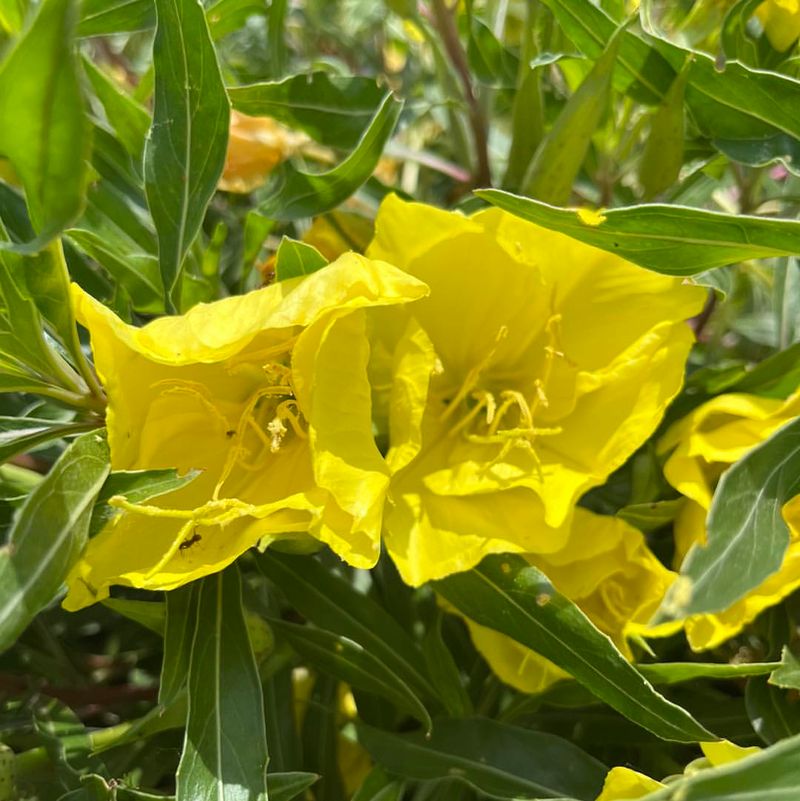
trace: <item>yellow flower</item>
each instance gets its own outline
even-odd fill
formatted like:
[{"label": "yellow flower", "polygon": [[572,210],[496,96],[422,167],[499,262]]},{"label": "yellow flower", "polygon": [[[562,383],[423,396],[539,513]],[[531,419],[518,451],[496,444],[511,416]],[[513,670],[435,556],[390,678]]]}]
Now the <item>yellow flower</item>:
[{"label": "yellow flower", "polygon": [[[527,560],[546,574],[556,589],[579,606],[598,628],[609,636],[629,660],[633,656],[626,639],[651,618],[676,575],[659,562],[649,549],[641,533],[619,518],[597,515],[579,507],[575,512],[569,539],[561,552],[545,555],[526,555]],[[567,674],[545,659],[500,633],[467,620],[474,643],[497,675],[505,682],[524,692],[538,693]]]},{"label": "yellow flower", "polygon": [[252,545],[265,546],[277,537],[302,537],[307,531],[353,565],[369,568],[378,558],[383,495],[388,484],[388,470],[373,441],[370,412],[370,390],[366,370],[370,347],[364,333],[366,307],[402,303],[425,295],[425,285],[387,264],[349,254],[308,277],[282,282],[245,295],[196,306],[184,315],[158,319],[139,329],[126,324],[75,285],[73,294],[76,316],[90,332],[97,371],[108,395],[108,433],[113,470],[175,468],[182,472],[201,469],[202,474],[186,486],[141,506],[117,502],[125,511],[92,540],[69,578],[66,607],[74,610],[106,596],[111,583],[154,589],[170,589],[223,568]]},{"label": "yellow flower", "polygon": [[780,52],[788,50],[796,41],[800,35],[800,0],[767,0],[757,8],[756,13],[765,31],[767,38],[774,48]]},{"label": "yellow flower", "polygon": [[[717,481],[726,468],[743,457],[746,453],[800,413],[800,390],[785,400],[742,394],[721,395],[704,404],[669,429],[659,444],[659,451],[666,452],[674,448],[664,467],[665,478],[687,499],[675,522],[676,568],[693,544],[705,542],[705,520]],[[735,635],[765,609],[778,603],[800,585],[800,503],[795,499],[784,507],[783,514],[790,528],[791,542],[780,569],[747,595],[722,612],[693,616],[684,622],[688,640],[693,650],[700,651],[713,648]]]},{"label": "yellow flower", "polygon": [[[625,801],[643,798],[656,791],[664,788],[668,785],[625,767],[614,767],[607,774],[602,792],[596,801]],[[727,740],[723,740],[716,742],[703,742],[699,744],[706,759],[691,763],[685,770],[686,775],[690,775],[698,764],[704,767],[716,767],[737,761],[760,751],[759,747],[741,747]]]},{"label": "yellow flower", "polygon": [[224,168],[218,187],[227,192],[247,193],[261,185],[272,170],[296,151],[300,145],[307,141],[306,137],[290,130],[272,118],[266,117],[254,117],[231,111],[228,146]]},{"label": "yellow flower", "polygon": [[394,375],[387,415],[391,447],[386,458],[394,475],[384,531],[386,545],[406,583],[415,585],[472,567],[490,552],[552,553],[564,547],[575,502],[587,490],[604,482],[655,429],[667,404],[681,387],[685,360],[694,337],[683,320],[699,311],[704,298],[703,290],[637,267],[616,257],[493,208],[468,217],[388,196],[379,212],[369,256],[388,260],[430,285],[431,294],[410,313],[380,314],[373,320],[374,330],[393,333],[375,337],[375,374]]}]

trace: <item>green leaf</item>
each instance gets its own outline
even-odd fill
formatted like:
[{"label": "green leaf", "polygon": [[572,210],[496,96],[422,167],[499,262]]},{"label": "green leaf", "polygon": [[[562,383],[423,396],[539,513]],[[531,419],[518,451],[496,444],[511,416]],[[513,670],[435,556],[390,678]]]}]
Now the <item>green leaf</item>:
[{"label": "green leaf", "polygon": [[102,605],[128,619],[138,623],[158,635],[163,636],[165,631],[166,607],[162,602],[142,601],[120,598],[106,598],[101,601]]},{"label": "green leaf", "polygon": [[[195,585],[189,584],[167,592],[165,598],[164,646],[159,688],[159,704],[166,707],[172,703],[185,686],[189,672],[192,647],[198,622],[198,597]],[[207,620],[202,625],[209,625]]]},{"label": "green leaf", "polygon": [[357,726],[359,740],[375,761],[390,773],[416,781],[433,780],[451,776],[494,799],[531,799],[553,797],[567,797],[585,801],[594,801],[602,787],[606,771],[605,766],[569,742],[553,735],[520,728],[481,718],[461,720],[445,719],[436,720],[431,736],[420,733],[401,735],[386,732],[362,724]]},{"label": "green leaf", "polygon": [[655,684],[675,684],[700,678],[717,679],[741,679],[747,677],[764,675],[775,669],[777,663],[772,662],[758,663],[738,663],[734,664],[704,663],[686,662],[688,663],[662,663],[642,664],[638,665],[639,671],[650,681]]},{"label": "green leaf", "polygon": [[228,89],[232,106],[238,111],[253,116],[269,116],[292,128],[301,130],[320,143],[328,146],[349,149],[355,147],[384,99],[384,92],[372,78],[332,76],[322,71],[291,76],[280,81],[257,83]]},{"label": "green leaf", "polygon": [[369,773],[353,796],[351,801],[400,801],[404,787],[405,782],[394,780],[381,768],[376,766]]},{"label": "green leaf", "polygon": [[644,796],[641,801],[796,801],[800,792],[800,736],[794,736],[744,759],[712,769],[699,771],[669,784],[666,788]]},{"label": "green leaf", "polygon": [[253,16],[268,16],[268,6],[261,0],[219,0],[208,7],[207,16],[213,39],[218,40],[246,26],[248,19]]},{"label": "green leaf", "polygon": [[284,76],[288,52],[286,41],[285,23],[288,7],[288,0],[271,0],[268,15],[268,36],[269,62],[268,77],[275,78],[280,78]]},{"label": "green leaf", "polygon": [[329,171],[311,174],[298,170],[287,163],[279,168],[269,185],[267,197],[258,209],[263,215],[277,220],[288,221],[303,217],[311,217],[333,208],[346,200],[371,176],[399,118],[403,103],[388,93],[358,144],[345,160]]},{"label": "green leaf", "polygon": [[277,251],[275,269],[276,280],[280,281],[311,274],[324,267],[328,263],[324,256],[314,247],[305,243],[283,236]]},{"label": "green leaf", "polygon": [[684,503],[684,499],[674,499],[645,503],[631,504],[621,508],[616,515],[643,532],[653,531],[673,521]]},{"label": "green leaf", "polygon": [[35,251],[79,216],[83,206],[87,171],[86,166],[90,143],[88,122],[84,110],[72,39],[77,4],[71,0],[44,0],[31,26],[0,66],[0,150],[12,163],[24,186],[28,209],[37,236],[23,247],[0,243],[0,248]]},{"label": "green leaf", "polygon": [[154,0],[84,0],[81,4],[81,16],[77,31],[78,36],[88,37],[143,30],[154,27],[156,17]]},{"label": "green leaf", "polygon": [[44,443],[72,434],[81,433],[97,427],[94,423],[59,423],[53,420],[19,417],[6,417],[0,416],[0,462],[4,462],[18,454],[27,452]]},{"label": "green leaf", "polygon": [[768,679],[769,683],[782,688],[800,690],[800,659],[792,653],[788,646],[784,646],[780,666],[775,669]]},{"label": "green leaf", "polygon": [[493,205],[548,229],[564,233],[578,240],[615,254],[654,271],[671,275],[694,275],[706,270],[746,260],[800,254],[800,222],[741,215],[732,215],[692,208],[654,204],[602,211],[603,220],[595,225],[583,221],[575,209],[558,208],[530,199],[497,190],[477,190],[476,194]]},{"label": "green leaf", "polygon": [[684,114],[685,89],[689,74],[688,68],[684,67],[671,86],[664,99],[650,119],[649,131],[639,167],[639,178],[644,190],[645,199],[649,200],[670,188],[677,183],[684,160]]},{"label": "green leaf", "polygon": [[[800,119],[793,111],[800,103],[800,82],[778,73],[753,70],[738,62],[727,63],[723,75],[719,73],[713,57],[693,49],[686,98],[694,121],[703,134],[714,139],[745,140],[761,139],[780,133],[787,134],[790,140],[800,138]],[[686,60],[687,50],[660,39],[649,40],[627,30],[622,37],[614,86],[623,91],[629,91],[650,103],[662,100]],[[590,0],[544,0],[545,4],[553,13],[567,36],[590,58],[597,58],[609,41],[618,24]]]},{"label": "green leaf", "polygon": [[145,191],[158,236],[160,265],[168,309],[175,308],[180,297],[180,280],[184,259],[203,222],[207,206],[214,193],[224,165],[228,137],[229,105],[202,5],[196,0],[155,0],[158,17],[153,53],[155,76],[153,123],[145,148]]},{"label": "green leaf", "polygon": [[748,680],[745,695],[747,712],[754,730],[765,743],[772,744],[791,736],[800,733],[800,705],[795,693],[790,693],[769,683],[767,677],[755,677]]},{"label": "green leaf", "polygon": [[267,777],[267,784],[270,801],[290,801],[318,781],[319,776],[313,773],[299,772],[287,772],[283,773],[270,773]]},{"label": "green leaf", "polygon": [[102,105],[108,122],[127,152],[138,166],[143,154],[146,136],[150,126],[150,116],[147,110],[126,93],[103,71],[88,58],[84,56],[83,67],[97,97]]},{"label": "green leaf", "polygon": [[689,742],[711,740],[715,738],[684,710],[661,696],[616,648],[609,638],[598,630],[577,606],[556,591],[546,577],[519,556],[488,556],[475,570],[451,576],[435,583],[436,590],[463,614],[480,624],[501,632],[546,658],[569,673],[597,697],[639,725],[666,740]]},{"label": "green leaf", "polygon": [[340,735],[339,712],[339,682],[333,677],[323,674],[318,674],[314,681],[307,708],[302,721],[302,737],[303,769],[320,774],[320,780],[314,791],[315,801],[344,801],[344,791],[338,757],[338,743]]},{"label": "green leaf", "polygon": [[540,144],[529,166],[522,185],[526,194],[536,197],[545,202],[561,205],[567,202],[571,194],[573,183],[584,161],[593,137],[608,108],[614,65],[617,57],[622,29],[614,36],[579,87],[566,103],[552,127]]},{"label": "green leaf", "polygon": [[472,702],[462,680],[458,666],[444,640],[441,630],[442,615],[441,610],[437,609],[434,619],[429,626],[422,643],[423,652],[429,673],[444,706],[450,716],[458,718],[470,716],[474,712]]},{"label": "green leaf", "polygon": [[183,751],[176,778],[176,801],[238,801],[245,798],[249,801],[267,801],[266,769],[268,760],[262,691],[242,609],[240,577],[237,568],[233,567],[204,579],[199,588],[196,631],[192,645],[188,679],[189,710]]},{"label": "green leaf", "polygon": [[789,543],[789,531],[781,515],[781,507],[800,491],[800,420],[795,420],[781,428],[769,438],[754,448],[724,473],[716,489],[707,520],[706,545],[693,545],[683,562],[680,578],[672,585],[659,611],[659,617],[679,619],[694,614],[724,610],[778,570]]},{"label": "green leaf", "polygon": [[[267,732],[267,741],[270,758],[270,771],[279,771],[288,770],[301,764],[300,743],[298,735],[294,691],[291,664],[272,672],[268,679],[262,681],[262,687],[265,703],[265,713]],[[287,648],[287,663],[292,657],[291,651]]]},{"label": "green leaf", "polygon": [[470,32],[467,49],[469,65],[476,78],[481,82],[489,86],[510,88],[514,86],[519,66],[517,57],[499,40],[485,23],[473,15],[471,19]]},{"label": "green leaf", "polygon": [[87,537],[92,508],[110,468],[108,446],[102,433],[90,432],[76,439],[64,452],[48,474],[29,496],[16,517],[10,533],[8,543],[0,552],[0,652],[9,647],[40,610],[52,602],[72,566],[79,556]]},{"label": "green leaf", "polygon": [[70,241],[107,271],[129,294],[136,310],[146,313],[163,313],[164,309],[163,297],[164,295],[158,260],[147,254],[123,251],[109,238],[84,229],[72,228],[67,231]]},{"label": "green leaf", "polygon": [[280,588],[292,606],[306,618],[320,628],[335,632],[356,642],[382,662],[418,696],[427,701],[437,699],[437,694],[425,673],[422,656],[413,640],[385,609],[324,568],[317,560],[301,556],[290,556],[270,550],[258,558],[258,566],[267,578]]},{"label": "green leaf", "polygon": [[[17,254],[0,252],[0,372],[6,373],[3,391],[25,391],[27,386],[47,390],[48,385],[61,386],[77,394],[81,390],[80,381],[44,336],[44,323],[26,280],[27,273],[25,260]],[[0,222],[0,238],[4,238],[5,232]]]},{"label": "green leaf", "polygon": [[407,685],[378,658],[356,642],[337,633],[278,620],[269,620],[270,625],[298,652],[303,659],[354,687],[387,699],[402,710],[412,715],[430,730],[432,723],[427,709]]}]

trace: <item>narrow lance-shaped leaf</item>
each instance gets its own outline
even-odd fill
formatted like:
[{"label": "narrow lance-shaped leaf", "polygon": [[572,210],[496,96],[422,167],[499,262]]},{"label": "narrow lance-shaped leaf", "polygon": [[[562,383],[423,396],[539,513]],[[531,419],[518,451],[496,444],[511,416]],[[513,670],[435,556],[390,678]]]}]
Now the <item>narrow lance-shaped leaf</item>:
[{"label": "narrow lance-shaped leaf", "polygon": [[145,141],[150,124],[150,116],[146,109],[134,100],[103,71],[93,63],[91,59],[84,57],[83,67],[97,97],[102,105],[109,123],[125,148],[136,163],[140,162],[143,152]]},{"label": "narrow lance-shaped leaf", "polygon": [[386,665],[420,697],[426,700],[436,700],[437,694],[423,668],[423,658],[414,641],[390,614],[375,601],[354,589],[349,583],[334,575],[316,560],[266,551],[258,560],[259,569],[280,588],[294,608],[317,626],[335,632],[357,642]]},{"label": "narrow lance-shaped leaf", "polygon": [[321,72],[290,76],[282,80],[258,83],[227,89],[233,108],[245,114],[256,116],[269,116],[292,128],[302,130],[321,144],[342,148],[355,147],[384,99],[384,92],[372,78],[334,76]]},{"label": "narrow lance-shaped leaf", "polygon": [[155,7],[154,0],[84,0],[81,4],[81,17],[77,32],[79,36],[88,37],[137,31],[153,27],[155,23]]},{"label": "narrow lance-shaped leaf", "polygon": [[273,219],[286,221],[316,215],[335,207],[352,195],[372,174],[399,118],[403,103],[388,94],[356,147],[345,160],[329,171],[313,174],[297,170],[287,163],[277,170],[274,179],[270,182],[268,195],[259,208],[260,212]]},{"label": "narrow lance-shaped leaf", "polygon": [[644,189],[645,199],[650,199],[667,190],[677,182],[683,162],[684,152],[684,111],[685,89],[689,73],[687,65],[675,79],[663,101],[651,118],[647,139],[640,163],[639,177]]},{"label": "narrow lance-shaped leaf", "polygon": [[0,241],[0,249],[35,252],[80,215],[84,200],[88,151],[90,143],[88,121],[85,114],[73,46],[73,34],[77,3],[72,0],[44,0],[31,26],[0,67],[0,152],[11,161],[24,186],[28,208],[36,235],[31,241],[22,245]]},{"label": "narrow lance-shaped leaf", "polygon": [[204,579],[199,588],[196,631],[191,649],[188,682],[189,709],[184,746],[176,778],[176,801],[267,801],[266,769],[268,760],[262,691],[242,608],[241,581],[237,568],[233,567]]},{"label": "narrow lance-shaped leaf", "polygon": [[753,729],[762,741],[770,745],[796,734],[800,734],[800,705],[791,702],[789,693],[782,689],[769,683],[766,676],[749,678],[745,690],[746,709]]},{"label": "narrow lance-shaped leaf", "polygon": [[529,166],[523,182],[525,193],[546,202],[560,205],[568,201],[574,181],[586,156],[591,140],[607,110],[614,66],[619,46],[620,30],[611,40],[602,55],[562,110],[553,126],[542,141]]},{"label": "narrow lance-shaped leaf", "polygon": [[168,308],[174,308],[179,297],[179,282],[185,256],[201,227],[208,204],[216,188],[225,160],[229,121],[229,105],[202,5],[196,0],[155,0],[158,20],[153,50],[155,81],[153,122],[145,148],[145,191],[158,236],[160,267]]},{"label": "narrow lance-shaped leaf", "polygon": [[397,735],[363,725],[358,726],[359,740],[375,761],[391,773],[416,781],[436,780],[446,776],[454,778],[495,799],[531,799],[567,797],[581,801],[594,801],[601,790],[606,771],[604,765],[569,742],[554,735],[528,730],[486,719],[474,718],[462,720],[444,719],[436,721],[432,734],[428,737],[422,734]]},{"label": "narrow lance-shaped leaf", "polygon": [[46,477],[32,492],[18,513],[10,533],[8,543],[0,552],[0,651],[10,646],[38,612],[53,600],[84,545],[95,500],[110,469],[107,443],[102,433],[90,432],[76,439],[64,452]]},{"label": "narrow lance-shaped leaf", "polygon": [[[765,152],[772,156],[791,154],[800,138],[800,119],[793,111],[800,103],[800,81],[777,73],[751,69],[739,62],[728,63],[723,74],[719,73],[714,58],[705,53],[693,51],[693,60],[690,66],[686,97],[694,121],[705,135],[713,138],[719,147],[738,141],[760,143]],[[662,99],[685,62],[687,51],[663,39],[648,40],[629,30],[622,37],[614,87],[654,104]],[[591,58],[597,58],[616,30],[618,24],[590,0],[543,0],[569,38]]]},{"label": "narrow lance-shaped leaf", "polygon": [[273,619],[270,624],[306,660],[328,673],[346,682],[352,686],[385,698],[404,711],[414,716],[430,730],[432,725],[430,717],[425,707],[402,680],[374,655],[354,641],[332,632]]},{"label": "narrow lance-shaped leaf", "polygon": [[435,583],[436,590],[462,613],[478,623],[501,632],[546,658],[570,674],[596,696],[630,719],[663,739],[686,743],[716,739],[686,711],[660,695],[617,649],[608,637],[599,631],[576,605],[556,591],[544,575],[519,556],[488,556],[476,569],[448,577]]},{"label": "narrow lance-shaped leaf", "polygon": [[681,619],[689,615],[724,610],[778,570],[789,543],[788,528],[781,515],[781,507],[800,491],[800,420],[795,420],[780,429],[768,439],[751,450],[723,475],[716,489],[707,521],[707,544],[692,546],[681,568],[681,576],[672,586],[659,611],[660,619]]},{"label": "narrow lance-shaped leaf", "polygon": [[69,422],[61,423],[53,420],[22,417],[8,417],[0,416],[0,462],[4,462],[18,454],[27,452],[40,445],[70,434],[82,433],[92,428],[97,428],[96,424],[90,423]]},{"label": "narrow lance-shaped leaf", "polygon": [[732,215],[698,209],[658,204],[635,206],[586,215],[582,210],[560,208],[498,190],[479,190],[475,193],[492,204],[543,227],[566,234],[578,240],[615,254],[654,271],[671,275],[695,275],[709,269],[751,259],[800,254],[800,222],[794,220],[772,219],[742,215]]},{"label": "narrow lance-shaped leaf", "polygon": [[173,702],[186,683],[198,618],[198,597],[195,585],[189,584],[166,593],[165,610],[164,647],[159,687],[159,704],[166,706]]}]

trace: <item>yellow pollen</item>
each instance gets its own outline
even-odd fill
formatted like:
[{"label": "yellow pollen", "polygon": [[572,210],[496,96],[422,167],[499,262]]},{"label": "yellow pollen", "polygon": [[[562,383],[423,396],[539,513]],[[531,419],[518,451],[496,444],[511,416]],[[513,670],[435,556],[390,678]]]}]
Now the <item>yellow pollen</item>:
[{"label": "yellow pollen", "polygon": [[271,435],[270,450],[273,453],[277,452],[280,448],[281,442],[288,430],[279,416],[276,415],[267,425],[267,429]]}]

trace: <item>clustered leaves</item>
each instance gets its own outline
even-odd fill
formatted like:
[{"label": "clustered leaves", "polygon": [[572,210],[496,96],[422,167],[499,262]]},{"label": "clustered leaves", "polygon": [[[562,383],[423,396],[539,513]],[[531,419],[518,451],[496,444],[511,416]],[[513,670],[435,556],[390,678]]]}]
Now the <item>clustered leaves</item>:
[{"label": "clustered leaves", "polygon": [[602,0],[209,0],[10,0],[0,3],[0,633],[0,800],[441,801],[496,799],[699,801],[800,797],[800,368],[800,235],[799,3],[794,0]]}]

